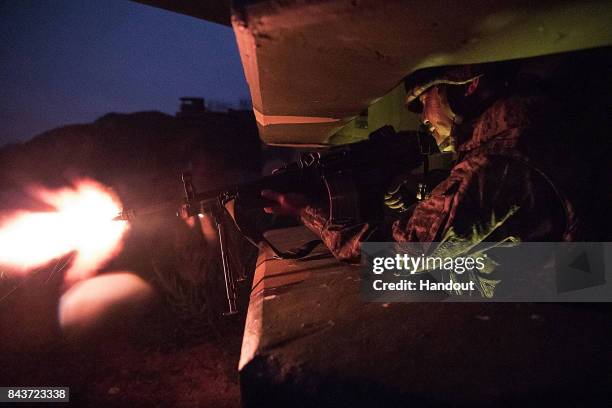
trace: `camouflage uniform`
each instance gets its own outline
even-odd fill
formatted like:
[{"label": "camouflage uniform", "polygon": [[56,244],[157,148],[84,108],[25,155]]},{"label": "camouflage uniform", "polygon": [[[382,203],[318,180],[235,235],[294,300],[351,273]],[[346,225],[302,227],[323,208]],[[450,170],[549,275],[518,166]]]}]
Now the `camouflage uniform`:
[{"label": "camouflage uniform", "polygon": [[[469,125],[462,125],[463,135],[456,136],[457,160],[448,178],[434,188],[429,198],[422,201],[401,218],[389,223],[369,222],[341,225],[328,221],[328,210],[311,206],[302,209],[301,220],[308,228],[318,234],[339,260],[359,261],[359,243],[365,241],[429,242],[442,240],[450,234],[471,240],[499,241],[511,237],[524,241],[557,241],[578,239],[580,232],[574,205],[553,177],[556,173],[571,174],[571,170],[563,171],[566,155],[550,150],[560,148],[552,145],[544,126],[550,118],[550,101],[539,95],[517,95],[507,97],[494,103]],[[536,157],[549,159],[535,161]]]}]

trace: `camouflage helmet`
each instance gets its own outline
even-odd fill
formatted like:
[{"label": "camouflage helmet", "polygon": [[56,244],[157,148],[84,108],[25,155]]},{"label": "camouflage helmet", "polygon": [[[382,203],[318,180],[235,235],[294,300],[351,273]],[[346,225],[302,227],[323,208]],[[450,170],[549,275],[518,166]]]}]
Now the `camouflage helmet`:
[{"label": "camouflage helmet", "polygon": [[439,67],[422,69],[415,72],[407,77],[404,82],[406,91],[405,106],[411,111],[417,113],[421,113],[423,108],[419,96],[434,86],[443,84],[460,86],[467,85],[474,81],[483,75],[484,70],[482,64],[475,65],[448,67]]}]

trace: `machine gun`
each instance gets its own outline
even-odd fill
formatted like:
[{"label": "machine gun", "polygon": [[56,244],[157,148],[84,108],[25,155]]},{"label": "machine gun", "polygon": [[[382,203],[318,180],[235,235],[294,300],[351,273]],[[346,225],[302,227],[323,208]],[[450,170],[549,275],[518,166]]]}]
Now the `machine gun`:
[{"label": "machine gun", "polygon": [[[260,196],[264,189],[282,192],[299,192],[328,208],[330,223],[349,223],[361,220],[373,220],[381,217],[383,210],[383,197],[389,182],[394,176],[416,168],[425,162],[434,142],[430,136],[419,132],[397,132],[390,126],[385,126],[370,134],[367,140],[352,144],[303,153],[298,161],[286,165],[276,170],[272,174],[250,181],[204,192],[196,192],[191,174],[183,173],[182,178],[185,195],[183,204],[178,215],[187,216],[210,216],[218,231],[228,304],[228,314],[236,313],[236,279],[231,271],[227,243],[227,233],[222,222],[227,212],[226,204],[234,199],[241,212],[266,207],[271,203]],[[237,214],[233,218],[240,232],[253,244],[259,246],[261,242],[270,247],[277,257],[285,259],[297,259],[308,255],[320,241],[310,241],[298,249],[290,251],[281,251],[264,237],[263,232],[255,229]],[[119,220],[131,220],[141,215],[156,212],[161,206],[154,206],[139,210],[124,210],[114,219]]]}]

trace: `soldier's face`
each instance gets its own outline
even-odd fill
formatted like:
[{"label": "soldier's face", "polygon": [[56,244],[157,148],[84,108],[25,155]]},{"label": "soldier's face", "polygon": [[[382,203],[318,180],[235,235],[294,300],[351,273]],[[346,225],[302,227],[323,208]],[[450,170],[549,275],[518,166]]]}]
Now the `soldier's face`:
[{"label": "soldier's face", "polygon": [[433,135],[439,147],[444,151],[448,151],[453,146],[449,143],[453,124],[454,115],[450,107],[448,101],[445,87],[434,86],[419,96],[420,100],[423,106],[421,119],[423,123]]}]

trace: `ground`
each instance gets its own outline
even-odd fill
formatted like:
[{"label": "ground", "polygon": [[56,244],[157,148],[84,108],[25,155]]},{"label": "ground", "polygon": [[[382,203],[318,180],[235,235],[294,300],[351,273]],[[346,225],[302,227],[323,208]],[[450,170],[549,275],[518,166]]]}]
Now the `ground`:
[{"label": "ground", "polygon": [[0,385],[71,386],[71,406],[139,407],[237,407],[240,403],[237,366],[239,356],[243,317],[221,323],[214,332],[206,324],[182,323],[166,312],[159,310],[159,315],[144,319],[139,325],[96,335],[95,342],[91,339],[72,344],[60,339],[40,352],[0,352]]}]

